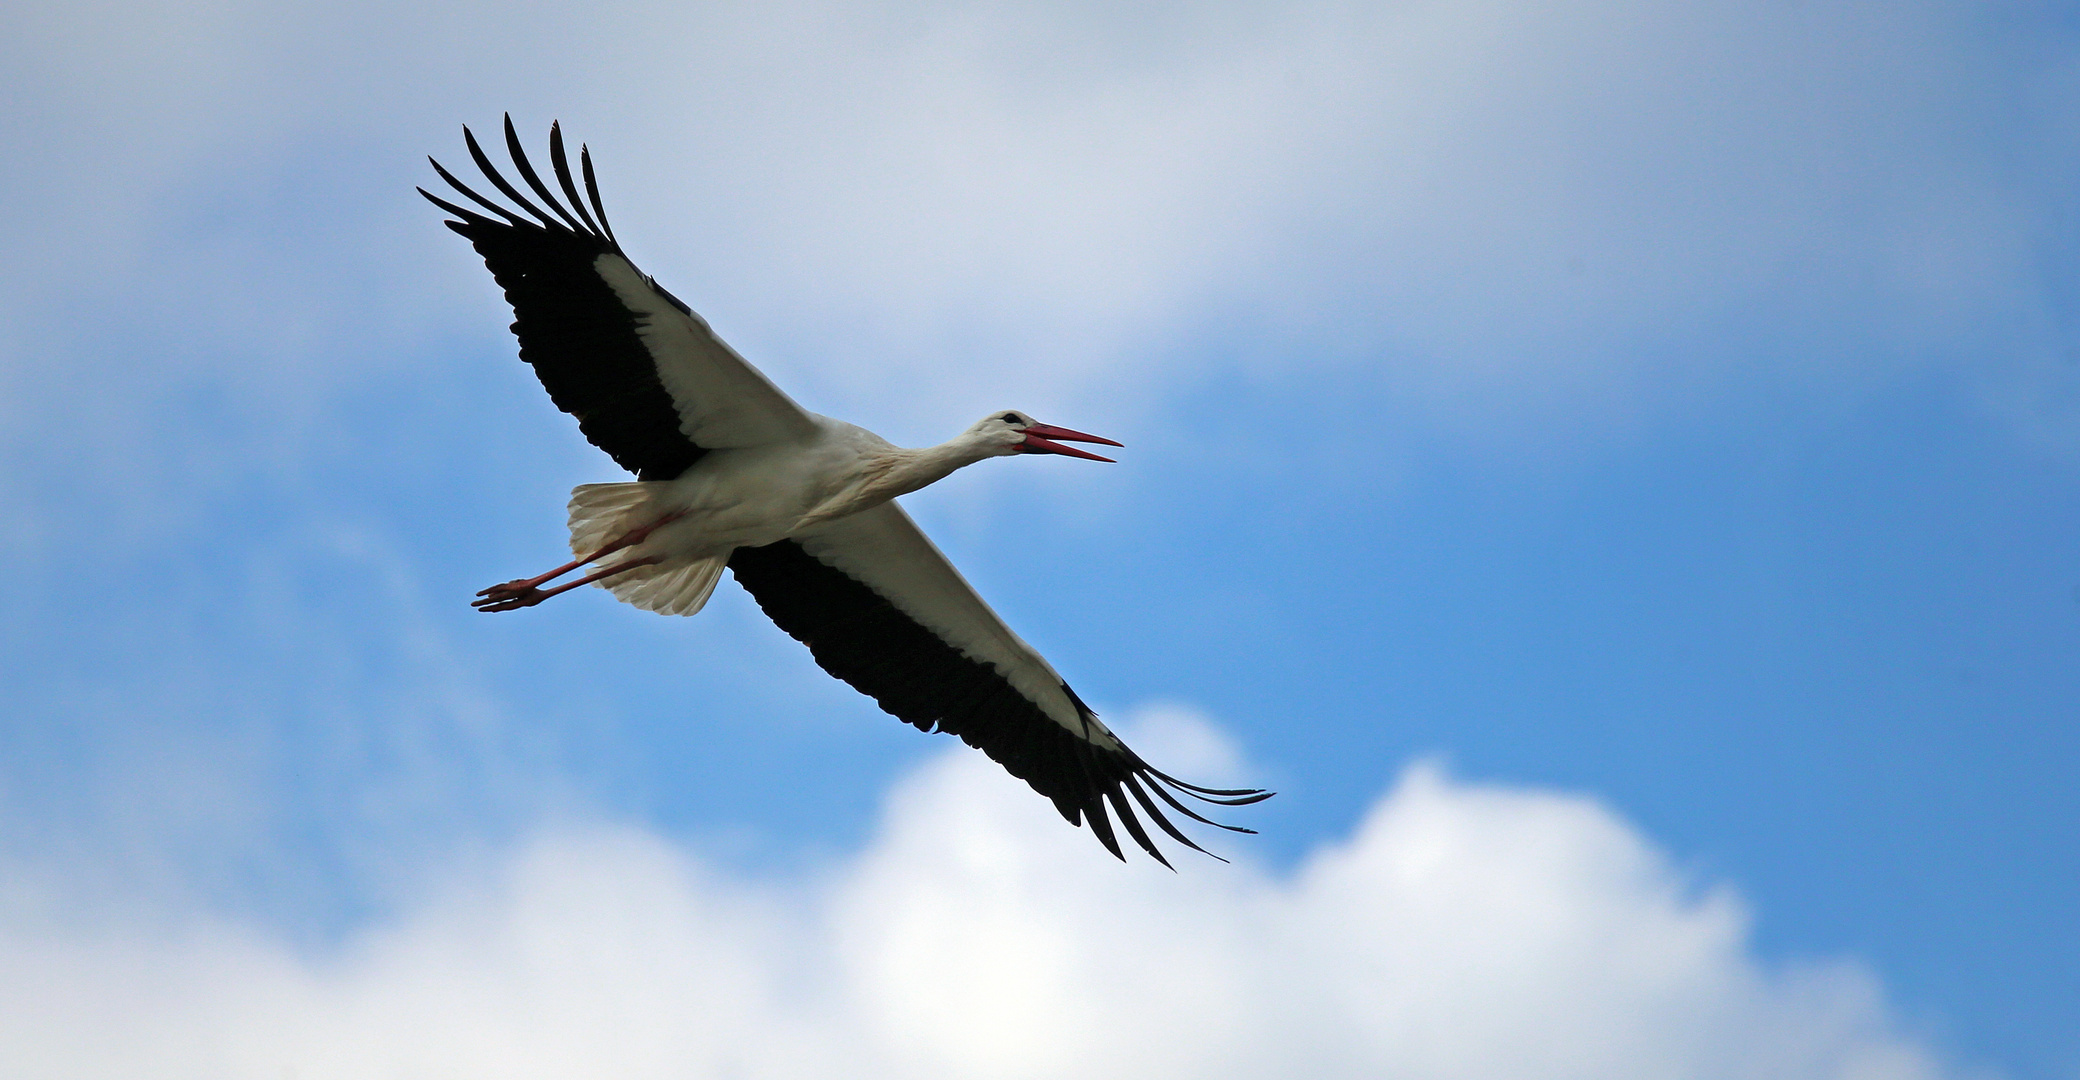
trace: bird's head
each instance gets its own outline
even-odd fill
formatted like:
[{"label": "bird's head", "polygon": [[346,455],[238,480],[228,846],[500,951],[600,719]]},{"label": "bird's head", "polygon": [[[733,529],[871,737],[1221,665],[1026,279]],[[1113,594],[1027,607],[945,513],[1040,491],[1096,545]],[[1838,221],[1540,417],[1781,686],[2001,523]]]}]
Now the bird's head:
[{"label": "bird's head", "polygon": [[1123,445],[1109,439],[1039,423],[1023,412],[1008,410],[989,415],[973,426],[968,434],[982,442],[997,456],[1026,453],[1049,453],[1109,462],[1114,460],[1061,444],[1061,440],[1119,446]]}]

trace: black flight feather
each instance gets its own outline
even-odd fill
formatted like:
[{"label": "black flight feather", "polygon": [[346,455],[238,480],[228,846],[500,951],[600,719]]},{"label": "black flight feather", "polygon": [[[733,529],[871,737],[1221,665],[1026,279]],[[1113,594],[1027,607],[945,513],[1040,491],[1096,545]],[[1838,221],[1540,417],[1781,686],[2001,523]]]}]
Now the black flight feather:
[{"label": "black flight feather", "polygon": [[[681,474],[707,451],[682,433],[679,410],[658,376],[657,363],[640,336],[637,315],[622,302],[595,267],[602,255],[622,253],[603,225],[571,215],[546,188],[516,149],[515,167],[556,214],[552,216],[521,195],[493,165],[467,127],[464,140],[481,172],[500,192],[533,215],[533,221],[472,190],[436,161],[433,168],[456,192],[504,219],[494,220],[422,191],[431,202],[460,219],[448,225],[469,240],[485,261],[513,309],[521,359],[531,364],[556,406],[576,418],[585,437],[642,480],[669,480]],[[601,205],[589,161],[584,170],[594,209]]]},{"label": "black flight feather", "polygon": [[599,233],[603,231],[587,212],[574,184],[558,122],[552,122],[550,133],[550,149],[553,168],[568,204],[585,222],[588,231]]},{"label": "black flight feather", "polygon": [[547,206],[574,232],[587,231],[571,213],[563,207],[538,176],[526,155],[509,114],[505,114],[503,126],[509,155],[522,177]]},{"label": "black flight feather", "polygon": [[[1177,811],[1206,822],[1163,789],[1170,781],[1127,748],[1104,749],[1058,723],[1016,689],[996,666],[966,656],[864,583],[811,555],[796,541],[784,540],[761,547],[736,549],[728,563],[736,579],[781,629],[809,647],[819,667],[874,699],[883,710],[923,730],[949,732],[983,752],[1052,803],[1070,824],[1088,823],[1093,834],[1113,855],[1125,858],[1114,829],[1114,817],[1141,849],[1169,866],[1132,807],[1136,801],[1163,832],[1196,850],[1205,851],[1180,832],[1146,791],[1152,788]],[[1087,722],[1095,717],[1066,686],[1062,687]],[[1250,802],[1269,795],[1249,790]]]}]

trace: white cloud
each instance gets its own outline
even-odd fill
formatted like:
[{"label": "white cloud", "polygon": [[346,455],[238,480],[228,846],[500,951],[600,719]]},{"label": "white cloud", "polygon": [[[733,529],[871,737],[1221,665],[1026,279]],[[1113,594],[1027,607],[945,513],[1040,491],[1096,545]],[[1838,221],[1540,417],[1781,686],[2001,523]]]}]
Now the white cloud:
[{"label": "white cloud", "polygon": [[[1732,311],[1803,348],[1846,332],[1900,343],[1968,337],[2039,303],[2032,238],[2046,226],[2061,189],[2034,182],[2049,136],[2010,100],[2044,92],[2041,71],[2008,54],[1964,4],[1765,5],[1635,0],[1190,5],[1133,13],[1097,6],[926,2],[871,7],[793,0],[756,6],[617,4],[574,13],[547,5],[310,5],[295,17],[223,5],[196,16],[145,3],[19,15],[20,92],[43,103],[15,140],[45,157],[7,181],[36,227],[7,241],[24,290],[107,288],[110,273],[241,346],[237,378],[278,380],[285,350],[303,367],[370,370],[431,320],[496,336],[496,313],[455,307],[489,290],[457,287],[426,208],[409,205],[422,152],[460,159],[453,126],[515,108],[530,129],[556,114],[599,151],[622,230],[637,253],[770,367],[833,407],[856,403],[925,434],[1004,403],[1106,405],[1178,380],[1179,340],[1246,326],[1265,335],[1279,371],[1306,370],[1312,358],[1393,357],[1402,387],[1460,404],[1622,396],[1656,382],[1652,346],[1717,331]],[[278,250],[285,219],[337,221]]]},{"label": "white cloud", "polygon": [[[390,471],[468,470],[494,429],[531,448],[562,433],[554,492],[605,467],[526,385],[489,280],[408,188],[432,181],[421,154],[463,164],[455,125],[515,110],[536,142],[551,115],[597,150],[619,228],[640,259],[803,400],[913,445],[939,440],[986,410],[1014,405],[1145,446],[1166,407],[1229,375],[1392,406],[1396,437],[1465,436],[1530,465],[1569,460],[1561,434],[1625,431],[1625,417],[1686,415],[1671,399],[1761,378],[1825,397],[1858,394],[1908,365],[1952,358],[2011,426],[2056,447],[2074,445],[2073,368],[2030,360],[2064,353],[2038,241],[2068,199],[2047,122],[2074,93],[2054,46],[2014,56],[1965,4],[1763,5],[1652,0],[1179,6],[1151,13],[1040,3],[617,5],[182,5],[133,1],[17,8],[0,17],[0,85],[25,106],[0,121],[19,155],[0,187],[21,226],[0,239],[0,464],[0,545],[21,559],[56,559],[75,521],[149,522],[153,535],[109,532],[123,550],[170,549],[224,531],[206,509],[259,489],[321,519],[336,493],[307,486],[313,463],[349,443],[366,490]],[[371,431],[370,401],[416,415],[411,440]],[[1332,463],[1372,431],[1325,421]],[[1019,484],[1126,484],[1127,478],[1033,472]],[[463,413],[499,417],[497,427],[442,441]]]},{"label": "white cloud", "polygon": [[978,755],[961,750],[935,760],[896,789],[873,842],[804,884],[750,882],[643,828],[599,824],[548,829],[510,851],[457,862],[445,883],[332,948],[298,951],[251,927],[111,902],[67,903],[53,879],[8,873],[0,906],[0,1072],[30,1080],[65,1078],[644,1077],[1382,1076],[1475,1080],[1686,1078],[1919,1080],[1944,1070],[1890,1019],[1875,982],[1852,963],[1782,966],[1753,955],[1744,905],[1724,887],[1700,890],[1630,826],[1585,797],[1455,782],[1432,765],[1414,766],[1344,841],[1317,852],[1291,873],[1194,861],[1174,876],[1143,862],[1121,867]]}]

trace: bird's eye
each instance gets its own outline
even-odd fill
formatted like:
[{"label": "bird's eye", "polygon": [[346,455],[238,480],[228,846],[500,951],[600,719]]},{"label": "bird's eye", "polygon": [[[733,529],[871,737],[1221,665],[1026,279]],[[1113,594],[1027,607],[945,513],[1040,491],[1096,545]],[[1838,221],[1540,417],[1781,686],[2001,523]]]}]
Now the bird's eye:
[{"label": "bird's eye", "polygon": [[999,419],[1008,424],[1016,424],[1021,422],[1021,418],[1018,414],[1008,412]]}]

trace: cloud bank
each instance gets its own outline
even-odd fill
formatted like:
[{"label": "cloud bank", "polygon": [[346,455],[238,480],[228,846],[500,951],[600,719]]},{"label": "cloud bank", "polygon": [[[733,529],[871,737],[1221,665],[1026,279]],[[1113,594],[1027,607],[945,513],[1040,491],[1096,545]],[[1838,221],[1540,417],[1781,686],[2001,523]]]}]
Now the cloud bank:
[{"label": "cloud bank", "polygon": [[1113,863],[978,755],[958,751],[937,758],[894,790],[873,842],[806,883],[750,881],[647,829],[605,823],[547,828],[514,848],[460,861],[445,880],[337,946],[299,950],[243,925],[107,904],[67,905],[15,872],[0,896],[0,1072],[27,1080],[110,1078],[727,1077],[1399,1077],[1444,1080],[1686,1078],[1921,1080],[1946,1074],[1888,1015],[1875,982],[1852,964],[1775,965],[1753,955],[1744,905],[1725,888],[1700,889],[1628,824],[1583,797],[1457,782],[1432,764],[1411,767],[1347,838],[1321,849],[1289,874],[1197,861],[1178,874]]}]

